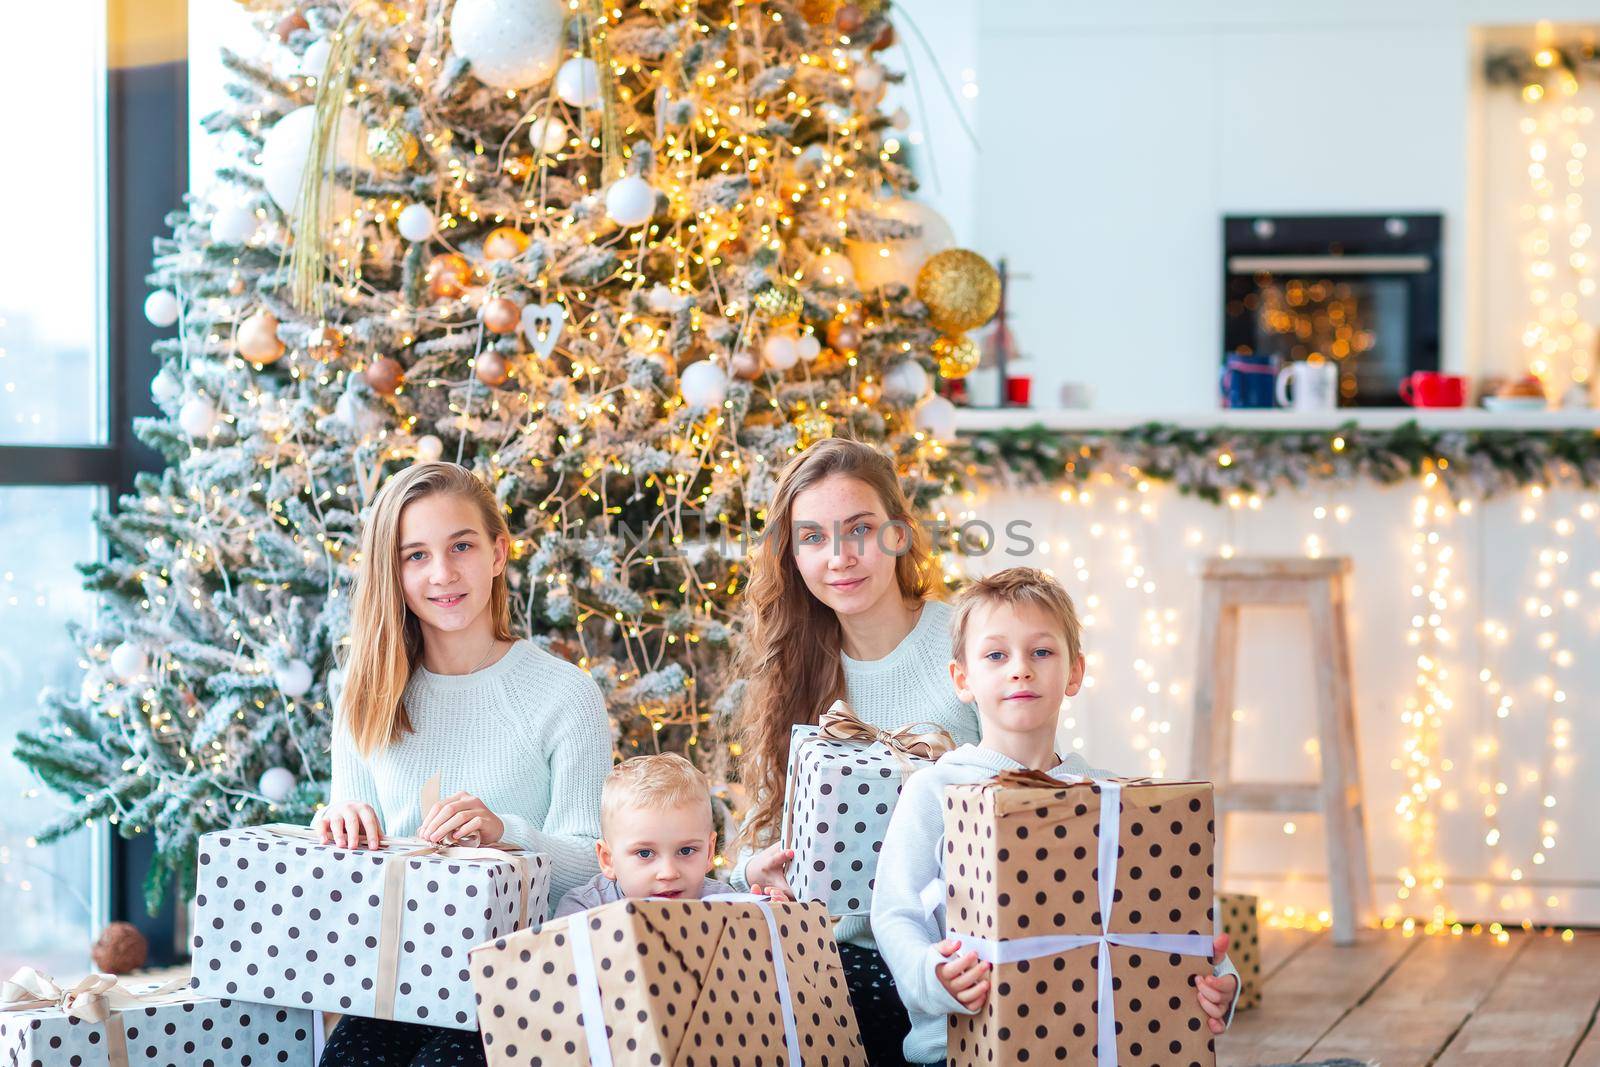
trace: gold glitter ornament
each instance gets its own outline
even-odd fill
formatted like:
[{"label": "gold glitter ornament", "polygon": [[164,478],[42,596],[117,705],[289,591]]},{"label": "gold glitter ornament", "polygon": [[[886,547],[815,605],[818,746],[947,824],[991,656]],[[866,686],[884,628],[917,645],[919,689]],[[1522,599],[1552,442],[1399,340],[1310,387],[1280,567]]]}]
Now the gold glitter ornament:
[{"label": "gold glitter ornament", "polygon": [[368,131],[366,145],[367,153],[376,169],[387,174],[398,174],[409,168],[415,161],[419,152],[419,144],[416,138],[404,125],[402,115],[397,112],[383,125]]},{"label": "gold glitter ornament", "polygon": [[839,5],[839,0],[801,0],[800,9],[802,15],[809,24],[821,26],[832,23],[837,13]]},{"label": "gold glitter ornament", "polygon": [[320,363],[328,363],[336,359],[341,355],[345,342],[344,334],[335,327],[323,324],[308,335],[306,343],[307,354]]},{"label": "gold glitter ornament", "polygon": [[797,442],[802,450],[819,441],[832,437],[834,430],[834,419],[825,412],[818,410],[808,410],[798,415],[791,421],[797,432]]},{"label": "gold glitter ornament", "polygon": [[938,361],[940,374],[943,378],[953,380],[965,377],[978,367],[981,359],[981,352],[978,346],[969,336],[943,336],[932,343],[932,353]]},{"label": "gold glitter ornament", "polygon": [[772,325],[784,325],[798,321],[804,305],[803,298],[798,289],[786,283],[768,281],[760,286],[752,295],[752,303],[758,312]]},{"label": "gold glitter ornament", "polygon": [[979,254],[966,249],[952,248],[938,253],[928,259],[919,272],[916,285],[916,296],[928,307],[933,324],[945,334],[961,334],[986,324],[998,310],[1000,298],[1000,279],[994,268]]}]

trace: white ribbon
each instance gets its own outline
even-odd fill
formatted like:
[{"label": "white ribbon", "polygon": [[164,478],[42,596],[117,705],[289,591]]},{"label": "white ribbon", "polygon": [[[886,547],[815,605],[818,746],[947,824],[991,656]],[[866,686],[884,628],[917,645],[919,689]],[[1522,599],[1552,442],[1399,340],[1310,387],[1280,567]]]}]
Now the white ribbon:
[{"label": "white ribbon", "polygon": [[[1101,789],[1099,839],[1099,897],[1101,925],[1100,934],[1041,936],[1000,941],[969,934],[947,933],[990,964],[1015,963],[1091,946],[1098,946],[1097,1000],[1098,1067],[1117,1067],[1116,1021],[1110,946],[1115,945],[1174,954],[1212,956],[1213,938],[1204,934],[1142,934],[1113,932],[1111,927],[1118,866],[1122,782],[1100,779],[1089,779],[1073,776],[1063,782],[1093,781]],[[944,900],[946,890],[943,878],[936,878],[923,888],[921,898],[926,914],[931,915]],[[939,845],[942,871],[942,836]]]},{"label": "white ribbon", "polygon": [[[600,989],[588,924],[588,916],[595,908],[570,915],[567,929],[573,952],[574,969],[591,1067],[613,1067]],[[754,904],[761,910],[769,929],[774,971],[784,1028],[788,1062],[798,1067],[802,1060],[783,945],[769,897],[744,893],[728,893],[708,896],[702,900]]]}]

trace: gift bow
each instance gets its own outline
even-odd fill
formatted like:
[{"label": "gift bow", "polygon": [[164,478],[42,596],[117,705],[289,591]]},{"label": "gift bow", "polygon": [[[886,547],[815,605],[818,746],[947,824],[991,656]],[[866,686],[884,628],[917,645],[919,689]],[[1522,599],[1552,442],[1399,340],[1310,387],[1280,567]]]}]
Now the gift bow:
[{"label": "gift bow", "polygon": [[839,699],[819,718],[819,735],[828,739],[861,743],[882,743],[896,754],[934,761],[957,746],[949,732],[935,726],[918,733],[918,727],[932,726],[927,723],[908,723],[890,730],[884,730],[865,722],[855,715],[844,700]]},{"label": "gift bow", "polygon": [[[1121,793],[1124,785],[1142,783],[1149,779],[1117,780],[1069,776],[1063,780],[1033,769],[1003,771],[993,780],[1001,786],[1058,788],[1091,781],[1101,793],[1098,844],[1098,890],[1101,920],[1099,933],[1083,935],[1051,935],[1002,940],[947,930],[947,937],[958,940],[991,965],[1015,963],[1049,956],[1084,947],[1097,947],[1097,1067],[1118,1067],[1113,970],[1110,949],[1111,944],[1171,954],[1213,956],[1213,938],[1205,934],[1143,934],[1118,932],[1111,929],[1120,851]],[[921,898],[925,913],[931,916],[947,895],[946,882],[938,876],[922,889]],[[944,837],[936,843],[942,872]]]},{"label": "gift bow", "polygon": [[106,973],[91,974],[69,988],[62,988],[53,978],[25,965],[0,985],[0,1012],[20,1011],[55,1008],[70,1018],[93,1024],[105,1024],[107,1031],[107,1054],[110,1067],[128,1067],[126,1040],[119,1012],[138,1003],[152,1003],[189,987],[189,977],[179,977],[145,992],[135,992],[122,985],[116,976]]}]

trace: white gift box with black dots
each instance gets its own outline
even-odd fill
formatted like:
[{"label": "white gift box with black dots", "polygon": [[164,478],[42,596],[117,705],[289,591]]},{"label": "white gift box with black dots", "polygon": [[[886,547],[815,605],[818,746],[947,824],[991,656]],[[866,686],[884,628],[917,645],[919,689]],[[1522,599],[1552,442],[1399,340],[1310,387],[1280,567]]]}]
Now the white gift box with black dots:
[{"label": "white gift box with black dots", "polygon": [[[256,1002],[463,1029],[476,1027],[476,1011],[467,957],[469,948],[544,921],[548,913],[549,861],[545,855],[510,850],[506,860],[405,855],[416,846],[391,842],[381,849],[351,850],[283,836],[270,827],[207,833],[200,842],[193,957],[194,980],[201,993]],[[401,890],[387,909],[385,898],[393,885]],[[526,881],[510,858],[525,860]]]},{"label": "white gift box with black dots", "polygon": [[789,867],[789,883],[798,899],[821,901],[834,916],[868,914],[871,908],[878,859],[891,814],[897,802],[906,776],[932,761],[896,754],[886,744],[843,741],[821,737],[816,726],[795,726],[792,731],[787,775],[783,838],[796,853]]},{"label": "white gift box with black dots", "polygon": [[[90,1022],[66,1016],[58,1006],[0,1013],[0,1062],[11,1067],[99,1067],[112,1064],[114,1033],[119,1028],[129,1064],[138,1067],[233,1067],[238,1064],[314,1067],[314,1015],[309,1011],[209,998],[191,990],[164,998],[160,1004],[127,1006],[105,1022]],[[139,993],[144,987],[134,983],[127,988]]]}]

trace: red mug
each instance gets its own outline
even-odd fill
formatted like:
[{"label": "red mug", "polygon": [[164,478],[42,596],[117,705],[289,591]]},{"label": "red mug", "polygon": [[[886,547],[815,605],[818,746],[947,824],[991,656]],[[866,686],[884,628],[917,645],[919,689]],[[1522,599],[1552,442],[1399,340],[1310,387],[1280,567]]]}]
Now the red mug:
[{"label": "red mug", "polygon": [[1427,408],[1462,408],[1466,402],[1466,377],[1432,371],[1416,371],[1401,381],[1399,388],[1400,397],[1408,405]]}]

